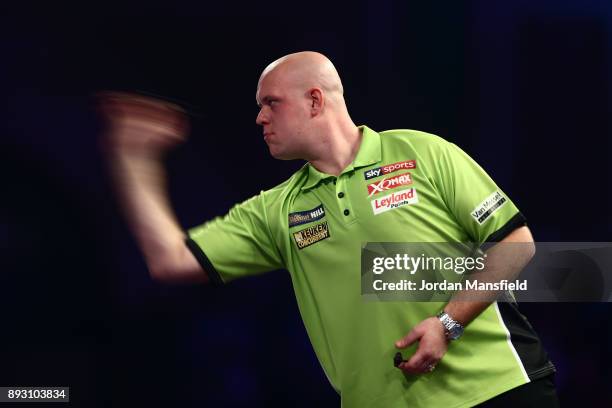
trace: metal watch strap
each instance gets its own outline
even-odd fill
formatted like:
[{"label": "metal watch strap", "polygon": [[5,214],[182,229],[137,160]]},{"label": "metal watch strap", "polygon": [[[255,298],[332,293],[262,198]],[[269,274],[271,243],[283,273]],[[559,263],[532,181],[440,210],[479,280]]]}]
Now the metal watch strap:
[{"label": "metal watch strap", "polygon": [[445,334],[448,340],[455,340],[459,338],[463,334],[464,328],[461,324],[452,318],[449,314],[442,310],[437,316],[437,317],[445,328]]}]

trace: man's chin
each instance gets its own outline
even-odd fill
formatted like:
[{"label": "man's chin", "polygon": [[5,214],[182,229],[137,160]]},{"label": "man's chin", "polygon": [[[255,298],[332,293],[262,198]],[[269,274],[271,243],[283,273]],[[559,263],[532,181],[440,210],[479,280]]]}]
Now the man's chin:
[{"label": "man's chin", "polygon": [[292,155],[291,155],[286,152],[280,151],[272,147],[269,147],[269,151],[271,156],[276,159],[281,160],[294,160],[297,158]]}]

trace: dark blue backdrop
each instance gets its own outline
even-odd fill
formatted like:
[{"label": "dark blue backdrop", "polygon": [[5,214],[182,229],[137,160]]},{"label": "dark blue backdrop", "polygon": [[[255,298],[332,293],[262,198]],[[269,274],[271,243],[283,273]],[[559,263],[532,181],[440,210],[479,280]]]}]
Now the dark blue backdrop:
[{"label": "dark blue backdrop", "polygon": [[[610,142],[612,7],[601,1],[480,1],[450,2],[363,1],[341,6],[329,3],[237,2],[213,4],[184,0],[172,2],[101,2],[61,7],[47,3],[5,13],[0,29],[1,138],[0,287],[1,316],[0,385],[70,385],[74,406],[117,406],[123,403],[154,406],[339,406],[339,401],[317,362],[300,319],[287,273],[280,271],[220,288],[164,286],[151,281],[138,251],[116,209],[97,148],[100,125],[92,109],[91,93],[101,89],[138,89],[182,100],[190,105],[194,114],[191,140],[168,157],[172,199],[183,226],[193,226],[224,212],[233,204],[286,179],[301,163],[270,159],[256,122],[255,87],[260,72],[270,61],[289,52],[307,49],[324,52],[334,61],[343,78],[349,107],[355,122],[377,129],[412,128],[433,132],[462,146],[490,173],[527,216],[538,241],[612,241]],[[612,403],[609,394],[612,334],[609,304],[524,304],[523,309],[537,329],[558,368],[557,383],[564,405],[600,406]]]}]

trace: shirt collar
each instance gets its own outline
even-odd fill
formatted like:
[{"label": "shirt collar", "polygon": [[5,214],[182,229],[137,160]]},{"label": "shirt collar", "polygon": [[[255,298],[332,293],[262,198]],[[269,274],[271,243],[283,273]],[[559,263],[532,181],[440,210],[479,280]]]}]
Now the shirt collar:
[{"label": "shirt collar", "polygon": [[[355,159],[344,169],[342,173],[346,173],[355,169],[368,166],[378,162],[381,160],[381,147],[380,136],[378,133],[364,125],[358,127],[362,132],[362,141]],[[319,171],[309,163],[305,166],[308,168],[308,179],[301,189],[303,190],[313,188],[321,181],[334,176]]]}]

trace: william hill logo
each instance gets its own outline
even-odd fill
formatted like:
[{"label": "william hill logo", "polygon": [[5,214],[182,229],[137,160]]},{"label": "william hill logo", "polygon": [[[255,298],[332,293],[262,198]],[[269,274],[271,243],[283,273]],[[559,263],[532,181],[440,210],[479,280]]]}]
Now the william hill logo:
[{"label": "william hill logo", "polygon": [[323,205],[319,205],[319,206],[311,210],[302,211],[298,212],[290,213],[288,217],[289,227],[291,227],[315,221],[319,220],[325,216],[325,211]]}]

